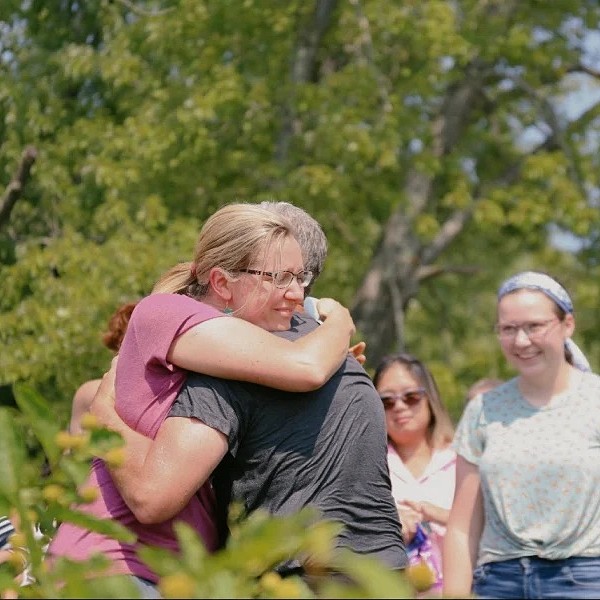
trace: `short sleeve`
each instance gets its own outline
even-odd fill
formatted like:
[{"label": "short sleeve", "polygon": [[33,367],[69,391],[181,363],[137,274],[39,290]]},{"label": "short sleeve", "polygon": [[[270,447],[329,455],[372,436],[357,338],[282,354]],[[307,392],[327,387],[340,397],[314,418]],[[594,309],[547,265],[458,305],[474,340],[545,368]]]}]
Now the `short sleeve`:
[{"label": "short sleeve", "polygon": [[468,402],[456,429],[452,446],[456,453],[469,462],[478,466],[485,447],[485,429],[483,421],[483,395],[479,395]]},{"label": "short sleeve", "polygon": [[122,353],[130,347],[130,336],[135,337],[134,349],[143,364],[150,364],[156,361],[169,369],[166,357],[173,340],[196,325],[212,318],[224,316],[222,312],[209,305],[184,295],[176,294],[153,294],[142,299],[133,311],[123,344]]},{"label": "short sleeve", "polygon": [[232,455],[236,456],[240,441],[247,425],[249,412],[254,403],[245,386],[238,385],[235,381],[222,380],[208,376],[194,373],[189,373],[185,383],[172,406],[168,417],[190,417],[198,419],[208,426],[224,434],[228,439],[229,450]]}]

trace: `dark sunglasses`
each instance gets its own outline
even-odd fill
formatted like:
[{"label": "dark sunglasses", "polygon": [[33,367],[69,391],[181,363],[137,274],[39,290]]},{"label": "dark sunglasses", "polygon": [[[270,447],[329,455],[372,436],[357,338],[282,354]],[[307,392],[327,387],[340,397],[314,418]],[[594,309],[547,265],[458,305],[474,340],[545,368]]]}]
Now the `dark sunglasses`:
[{"label": "dark sunglasses", "polygon": [[426,395],[425,388],[419,388],[417,389],[407,391],[401,394],[388,394],[381,396],[381,399],[385,410],[393,408],[398,400],[401,400],[406,406],[411,407],[417,405]]}]

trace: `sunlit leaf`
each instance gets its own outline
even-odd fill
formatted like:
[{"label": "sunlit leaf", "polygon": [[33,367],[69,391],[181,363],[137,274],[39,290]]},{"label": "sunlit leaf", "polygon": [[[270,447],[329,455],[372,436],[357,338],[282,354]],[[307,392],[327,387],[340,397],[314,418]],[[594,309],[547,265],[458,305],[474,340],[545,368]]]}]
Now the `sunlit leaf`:
[{"label": "sunlit leaf", "polygon": [[48,459],[51,464],[55,464],[59,458],[60,452],[55,442],[56,435],[61,429],[52,410],[47,402],[40,394],[30,387],[25,385],[17,385],[14,389],[15,399],[21,411],[27,416],[30,425],[41,444]]},{"label": "sunlit leaf", "polygon": [[15,424],[14,412],[4,407],[0,407],[0,455],[2,458],[0,461],[0,486],[1,494],[12,500],[16,506],[21,479],[21,475],[26,456],[25,455],[25,449],[22,442],[22,435],[19,435],[19,431]]}]

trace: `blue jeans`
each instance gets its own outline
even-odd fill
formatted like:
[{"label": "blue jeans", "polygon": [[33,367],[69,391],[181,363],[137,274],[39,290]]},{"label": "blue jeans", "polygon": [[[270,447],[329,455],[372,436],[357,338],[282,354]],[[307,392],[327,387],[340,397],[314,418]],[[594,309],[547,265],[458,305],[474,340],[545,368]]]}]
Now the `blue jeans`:
[{"label": "blue jeans", "polygon": [[535,557],[525,557],[510,560],[488,563],[476,567],[473,576],[473,592],[476,598],[492,598],[496,599],[511,598],[536,599],[573,599],[600,598],[600,558],[575,557],[559,560],[548,560]]},{"label": "blue jeans", "polygon": [[138,589],[140,593],[140,598],[145,599],[161,599],[160,591],[159,593],[157,585],[141,577],[133,575],[130,576]]}]

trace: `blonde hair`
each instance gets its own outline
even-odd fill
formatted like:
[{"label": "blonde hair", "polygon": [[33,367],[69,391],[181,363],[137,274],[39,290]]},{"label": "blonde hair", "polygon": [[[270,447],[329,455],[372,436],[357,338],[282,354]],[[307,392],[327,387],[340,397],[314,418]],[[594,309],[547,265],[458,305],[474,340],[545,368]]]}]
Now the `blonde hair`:
[{"label": "blonde hair", "polygon": [[272,246],[280,248],[285,238],[292,235],[291,226],[284,218],[256,205],[245,203],[232,203],[221,208],[208,218],[201,229],[196,245],[193,261],[180,263],[176,265],[163,274],[153,288],[152,293],[175,293],[184,294],[197,299],[204,297],[209,290],[209,277],[211,269],[218,267],[231,276],[236,272],[254,266],[258,263],[264,265],[268,254]]}]

